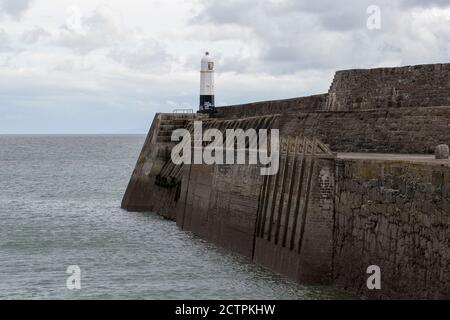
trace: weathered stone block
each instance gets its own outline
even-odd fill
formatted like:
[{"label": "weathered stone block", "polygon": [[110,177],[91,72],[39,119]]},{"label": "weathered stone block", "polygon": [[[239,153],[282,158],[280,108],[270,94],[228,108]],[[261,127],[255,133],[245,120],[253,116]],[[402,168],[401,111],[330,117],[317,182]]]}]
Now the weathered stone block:
[{"label": "weathered stone block", "polygon": [[449,146],[444,144],[440,144],[442,145],[438,145],[435,149],[435,158],[438,159],[449,159],[450,153]]}]

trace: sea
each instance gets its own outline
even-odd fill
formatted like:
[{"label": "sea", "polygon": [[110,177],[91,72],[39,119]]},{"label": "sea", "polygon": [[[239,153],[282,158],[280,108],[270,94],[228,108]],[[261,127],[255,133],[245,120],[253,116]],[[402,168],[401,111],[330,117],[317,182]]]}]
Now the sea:
[{"label": "sea", "polygon": [[130,213],[119,208],[121,201],[146,135],[0,135],[0,299],[178,299],[274,299],[293,300],[316,299],[345,299],[347,294],[330,287],[319,287],[299,285],[254,263],[249,259],[207,242],[190,233],[179,230],[174,222],[166,220],[153,213]]}]

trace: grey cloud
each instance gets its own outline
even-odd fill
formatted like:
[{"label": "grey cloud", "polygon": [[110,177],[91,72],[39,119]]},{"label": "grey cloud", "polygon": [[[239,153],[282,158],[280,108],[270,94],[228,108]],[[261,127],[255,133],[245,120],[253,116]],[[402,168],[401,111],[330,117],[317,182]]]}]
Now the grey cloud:
[{"label": "grey cloud", "polygon": [[252,18],[251,14],[249,14],[257,5],[258,7],[258,2],[248,1],[249,0],[240,1],[236,0],[224,1],[220,1],[214,0],[212,1],[206,1],[202,4],[204,5],[201,13],[194,17],[192,21],[195,22],[211,22],[219,24],[223,24],[244,23],[246,19]]},{"label": "grey cloud", "polygon": [[312,13],[321,14],[329,12],[333,12],[337,13],[343,10],[346,11],[349,9],[353,10],[353,12],[357,12],[358,10],[363,9],[374,2],[378,2],[375,4],[380,4],[380,2],[384,2],[386,0],[376,1],[363,0],[353,1],[340,1],[330,0],[312,1],[302,0],[298,1],[292,0],[285,1],[282,5],[288,10],[299,10]]},{"label": "grey cloud", "polygon": [[[450,7],[450,0],[351,0],[347,1],[325,0],[289,0],[272,2],[267,0],[242,0],[238,1],[204,0],[201,12],[192,19],[193,23],[209,23],[221,25],[226,24],[233,24],[257,30],[262,25],[268,27],[275,28],[283,23],[289,22],[291,29],[295,30],[295,26],[303,23],[299,20],[315,18],[315,26],[328,30],[339,31],[351,31],[365,28],[368,15],[366,11],[369,6],[374,5],[381,7],[383,17],[391,15],[400,15],[403,11],[413,8]],[[290,30],[282,30],[286,33]]]},{"label": "grey cloud", "polygon": [[61,29],[61,33],[56,42],[57,45],[65,48],[79,55],[87,55],[101,49],[107,58],[130,69],[142,72],[168,71],[173,57],[167,53],[164,45],[160,42],[142,35],[142,33],[136,30],[129,30],[121,24],[120,19],[114,12],[105,12],[101,10],[96,10],[92,15],[82,18],[81,23],[81,28],[78,30],[73,30],[65,25]]},{"label": "grey cloud", "polygon": [[22,33],[21,41],[26,44],[32,44],[36,43],[43,38],[50,37],[51,35],[50,33],[41,27],[37,26],[32,29],[24,31],[23,35]]},{"label": "grey cloud", "polygon": [[6,14],[15,18],[20,18],[21,15],[29,8],[31,3],[34,0],[0,0],[0,12],[2,12]]},{"label": "grey cloud", "polygon": [[171,62],[173,57],[169,55],[163,45],[155,40],[149,39],[145,39],[133,47],[125,49],[121,47],[113,48],[109,55],[109,57],[115,61],[131,69],[143,72],[160,72],[169,71]]},{"label": "grey cloud", "polygon": [[337,13],[327,13],[320,17],[320,20],[324,28],[331,30],[343,30],[341,31],[350,30],[361,29],[365,27],[367,17],[362,14],[357,15],[347,12],[339,12]]},{"label": "grey cloud", "polygon": [[0,29],[0,53],[3,52],[7,52],[15,50],[12,48],[11,43],[10,39],[6,33],[3,29]]},{"label": "grey cloud", "polygon": [[[422,25],[419,33],[418,24],[411,20],[411,8],[440,7],[448,6],[450,1],[413,1],[399,0],[395,1],[381,0],[376,1],[370,0],[337,1],[333,0],[309,1],[252,1],[248,0],[223,4],[220,0],[208,0],[193,23],[205,26],[232,24],[237,28],[249,29],[254,39],[258,40],[257,55],[252,59],[242,59],[238,57],[225,57],[223,62],[229,64],[223,69],[236,72],[243,71],[266,72],[272,74],[290,74],[303,70],[320,70],[365,67],[396,63],[422,63],[427,57],[432,61],[449,59],[445,53],[450,51],[450,43],[442,39],[448,39],[446,26]],[[368,5],[380,5],[382,24],[381,30],[371,31],[366,28]],[[420,48],[421,55],[413,55],[410,48]],[[242,35],[236,32],[236,39],[246,42]],[[425,36],[428,44],[421,46]]]},{"label": "grey cloud", "polygon": [[405,7],[421,7],[425,8],[430,7],[449,7],[450,5],[450,1],[448,0],[400,0],[400,4]]},{"label": "grey cloud", "polygon": [[[364,19],[366,14],[366,8],[374,2],[372,0],[346,1],[345,3],[333,0],[310,1],[306,0],[288,0],[280,2],[275,2],[260,0],[254,1],[250,0],[232,1],[209,0],[203,2],[203,10],[192,21],[211,22],[217,24],[228,24],[253,25],[255,20],[261,19],[258,14],[264,15],[264,21],[269,23],[274,19],[288,19],[301,16],[310,15],[316,15],[320,21],[335,20],[341,20],[336,24],[348,29],[348,24],[354,24],[352,21]],[[390,2],[387,0],[380,0],[376,2],[380,6]]]},{"label": "grey cloud", "polygon": [[65,25],[61,27],[61,33],[59,37],[56,41],[57,44],[77,53],[83,55],[89,54],[91,52],[96,50],[110,47],[116,43],[122,35],[121,34],[121,30],[103,13],[99,11],[95,11],[91,16],[81,18],[81,29],[74,30]]}]

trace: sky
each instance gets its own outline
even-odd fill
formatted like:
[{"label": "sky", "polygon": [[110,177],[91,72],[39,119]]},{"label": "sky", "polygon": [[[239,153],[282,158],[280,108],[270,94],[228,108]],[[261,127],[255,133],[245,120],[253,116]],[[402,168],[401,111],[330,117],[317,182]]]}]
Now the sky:
[{"label": "sky", "polygon": [[182,108],[198,109],[200,58],[208,50],[216,62],[216,105],[225,105],[326,93],[336,70],[450,62],[450,0],[340,0],[239,0],[121,0],[0,0],[0,134],[35,133],[147,133],[155,112],[169,112]]}]

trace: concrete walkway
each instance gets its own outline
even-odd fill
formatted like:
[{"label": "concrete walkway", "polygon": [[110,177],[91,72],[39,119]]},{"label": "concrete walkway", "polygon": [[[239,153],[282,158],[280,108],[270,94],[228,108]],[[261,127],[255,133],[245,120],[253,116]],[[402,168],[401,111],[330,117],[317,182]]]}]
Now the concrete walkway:
[{"label": "concrete walkway", "polygon": [[434,155],[412,154],[394,154],[372,153],[338,153],[338,158],[341,159],[369,160],[392,161],[400,161],[417,162],[434,164],[439,165],[446,165],[450,166],[450,160],[435,160]]}]

